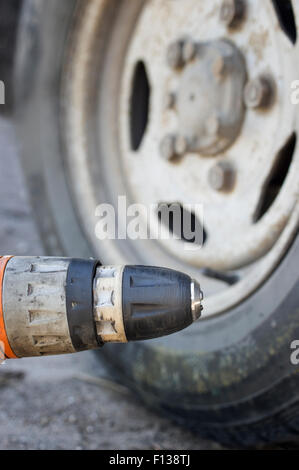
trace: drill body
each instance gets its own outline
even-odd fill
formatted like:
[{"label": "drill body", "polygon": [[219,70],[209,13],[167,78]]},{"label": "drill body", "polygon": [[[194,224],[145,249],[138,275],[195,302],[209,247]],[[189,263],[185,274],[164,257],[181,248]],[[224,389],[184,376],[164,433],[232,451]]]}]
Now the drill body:
[{"label": "drill body", "polygon": [[0,257],[0,340],[5,358],[17,358],[72,353],[101,347],[108,342],[123,343],[154,338],[177,332],[187,327],[200,317],[202,295],[199,285],[187,275],[165,268],[138,266],[102,266],[99,261],[91,259],[87,260],[77,259],[42,257]]}]

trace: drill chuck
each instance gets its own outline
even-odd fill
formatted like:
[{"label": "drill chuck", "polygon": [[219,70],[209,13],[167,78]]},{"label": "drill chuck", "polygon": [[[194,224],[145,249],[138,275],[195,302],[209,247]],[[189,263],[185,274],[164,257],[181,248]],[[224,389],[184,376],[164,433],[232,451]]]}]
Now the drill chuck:
[{"label": "drill chuck", "polygon": [[71,353],[102,347],[105,343],[144,340],[171,334],[187,327],[200,317],[202,294],[199,284],[186,275],[170,269],[140,266],[103,266],[96,260],[89,260],[41,257],[0,257],[0,343],[6,358],[16,358]]}]

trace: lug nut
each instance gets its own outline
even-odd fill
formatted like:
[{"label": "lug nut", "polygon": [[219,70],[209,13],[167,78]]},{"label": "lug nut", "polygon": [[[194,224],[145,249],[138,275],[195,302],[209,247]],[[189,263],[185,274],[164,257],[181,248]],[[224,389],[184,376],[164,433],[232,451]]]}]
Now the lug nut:
[{"label": "lug nut", "polygon": [[176,97],[175,93],[171,92],[166,94],[164,98],[164,108],[166,109],[170,109],[174,107],[174,105],[175,107]]},{"label": "lug nut", "polygon": [[166,135],[162,140],[160,146],[160,152],[163,159],[168,160],[174,159],[176,155],[175,144],[176,140],[176,136],[174,135]]},{"label": "lug nut", "polygon": [[209,117],[206,122],[206,128],[207,134],[211,136],[215,136],[219,135],[220,131],[220,125],[221,127],[220,119],[215,115],[213,115]]},{"label": "lug nut", "polygon": [[170,45],[167,50],[167,63],[170,68],[175,69],[182,67],[184,64],[183,53],[184,41],[180,40],[182,41],[177,41],[171,44]]},{"label": "lug nut", "polygon": [[255,79],[250,81],[249,81],[245,87],[244,94],[244,99],[245,105],[249,108],[255,109],[260,108],[265,108],[269,106],[271,102],[272,94],[272,87],[269,80],[264,77],[259,77]]},{"label": "lug nut", "polygon": [[190,39],[188,40],[186,40],[183,46],[183,50],[182,52],[183,56],[183,60],[185,63],[189,62],[193,60],[196,54],[196,44]]},{"label": "lug nut", "polygon": [[175,139],[175,153],[180,156],[185,154],[188,150],[189,146],[188,141],[184,136],[177,136]]},{"label": "lug nut", "polygon": [[208,177],[210,185],[214,190],[219,191],[223,191],[228,190],[232,187],[234,179],[234,172],[231,166],[226,162],[219,162],[210,169]]},{"label": "lug nut", "polygon": [[227,68],[227,65],[225,59],[221,56],[220,56],[215,59],[215,60],[212,67],[214,76],[217,80],[221,80],[225,76]]},{"label": "lug nut", "polygon": [[243,18],[245,10],[245,5],[244,0],[224,0],[221,7],[220,14],[220,18],[221,22],[225,24],[228,28],[237,26]]}]

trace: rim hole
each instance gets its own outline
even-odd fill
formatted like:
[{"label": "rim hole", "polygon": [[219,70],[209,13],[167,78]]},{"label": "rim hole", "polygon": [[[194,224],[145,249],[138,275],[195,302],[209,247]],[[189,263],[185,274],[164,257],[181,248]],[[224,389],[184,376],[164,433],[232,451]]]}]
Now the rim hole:
[{"label": "rim hole", "polygon": [[193,212],[188,210],[179,203],[166,203],[164,202],[159,204],[157,213],[159,221],[162,225],[168,229],[170,233],[185,242],[203,246],[207,240],[207,233],[199,219]]},{"label": "rim hole", "polygon": [[288,37],[293,44],[295,44],[297,40],[297,31],[295,17],[293,8],[291,0],[272,0],[272,2],[276,11],[280,25],[282,29]]},{"label": "rim hole", "polygon": [[201,271],[204,276],[205,276],[212,279],[218,280],[225,283],[230,286],[234,285],[240,281],[240,276],[237,274],[233,272],[225,272],[213,270],[209,268],[205,268]]},{"label": "rim hole", "polygon": [[133,80],[131,99],[130,125],[131,147],[133,151],[137,151],[140,147],[148,124],[149,114],[150,92],[150,87],[146,68],[144,62],[140,61],[136,64]]},{"label": "rim hole", "polygon": [[276,199],[283,185],[288,174],[295,150],[296,149],[297,137],[296,133],[293,133],[283,148],[280,150],[276,164],[272,174],[264,190],[257,213],[254,219],[255,223],[259,221],[266,213],[270,208]]}]

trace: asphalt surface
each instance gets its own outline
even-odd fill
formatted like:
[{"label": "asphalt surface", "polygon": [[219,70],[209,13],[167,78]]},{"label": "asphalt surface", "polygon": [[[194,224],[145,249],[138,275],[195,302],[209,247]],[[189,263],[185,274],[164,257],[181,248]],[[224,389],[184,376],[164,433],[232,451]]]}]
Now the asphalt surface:
[{"label": "asphalt surface", "polygon": [[[204,441],[145,408],[129,390],[116,382],[96,359],[92,352],[67,356],[9,361],[0,366],[0,450],[9,449],[99,449],[118,450],[173,449],[183,450],[202,449],[221,449],[218,444]],[[1,177],[0,192],[0,254],[39,255],[44,253],[33,218],[28,199],[18,157],[18,150],[12,124],[0,118],[0,173]]]}]

